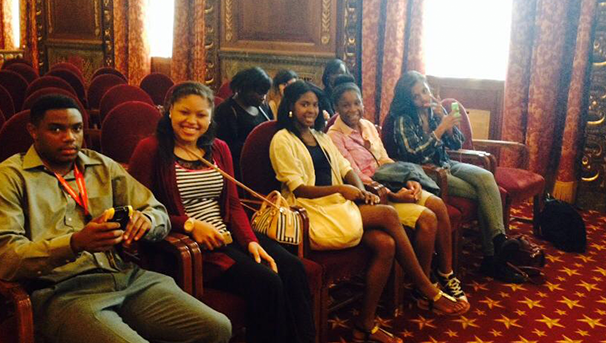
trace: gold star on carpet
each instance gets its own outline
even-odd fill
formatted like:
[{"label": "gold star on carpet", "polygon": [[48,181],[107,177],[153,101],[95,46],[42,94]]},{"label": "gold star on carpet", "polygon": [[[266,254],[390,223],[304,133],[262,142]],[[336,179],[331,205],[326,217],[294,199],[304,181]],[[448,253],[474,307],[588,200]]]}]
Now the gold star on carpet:
[{"label": "gold star on carpet", "polygon": [[578,291],[574,293],[576,294],[574,295],[576,295],[580,298],[582,298],[586,296],[586,294],[582,292]]},{"label": "gold star on carpet", "polygon": [[488,309],[493,309],[493,307],[497,307],[504,308],[501,304],[500,306],[500,301],[494,300],[488,297],[486,297],[485,300],[481,300],[478,302],[483,303],[484,303],[490,308]]},{"label": "gold star on carpet", "polygon": [[605,269],[601,267],[598,267],[592,271],[597,272],[601,274],[603,275],[601,276],[606,276],[606,269]]},{"label": "gold star on carpet", "polygon": [[486,312],[482,310],[476,308],[475,310],[474,308],[474,313],[475,313],[479,316],[485,316],[486,314]]},{"label": "gold star on carpet", "polygon": [[461,324],[463,329],[465,329],[469,326],[474,327],[480,327],[474,322],[478,319],[468,319],[468,318],[464,316],[460,316],[460,319],[456,319],[452,321],[457,322]]},{"label": "gold star on carpet", "polygon": [[338,316],[334,316],[334,319],[330,319],[327,321],[331,324],[331,328],[334,329],[338,327],[349,328],[348,324],[347,326],[346,324],[348,320],[349,319],[341,320]]},{"label": "gold star on carpet", "polygon": [[493,329],[488,333],[491,333],[494,337],[498,337],[502,336],[502,333],[501,332],[496,330],[497,329]]},{"label": "gold star on carpet", "polygon": [[453,331],[449,329],[449,330],[444,333],[447,334],[450,338],[454,337],[458,337],[458,333]]},{"label": "gold star on carpet", "polygon": [[528,290],[521,284],[504,284],[504,286],[511,288],[511,290],[515,292],[515,291],[519,290],[526,291]]},{"label": "gold star on carpet", "polygon": [[546,284],[544,285],[548,287],[550,291],[558,290],[563,291],[563,290],[564,289],[560,288],[560,284],[555,284],[548,281],[548,282],[544,283]]},{"label": "gold star on carpet", "polygon": [[475,340],[473,341],[469,341],[466,343],[493,343],[493,341],[484,341],[477,337],[477,336],[473,336],[475,337]]},{"label": "gold star on carpet", "polygon": [[567,314],[567,312],[563,310],[559,309],[555,311],[555,312],[561,316],[563,316]]},{"label": "gold star on carpet", "polygon": [[540,303],[541,300],[537,300],[535,301],[526,297],[525,296],[525,300],[517,301],[524,304],[525,304],[530,308],[528,309],[532,309],[535,307],[545,308]]},{"label": "gold star on carpet", "polygon": [[385,327],[390,328],[392,327],[391,322],[393,320],[389,319],[384,319],[377,315],[376,319],[376,323],[381,327]]},{"label": "gold star on carpet", "polygon": [[562,276],[559,276],[555,278],[562,282],[566,281],[567,280],[566,278]]},{"label": "gold star on carpet", "polygon": [[504,292],[500,292],[499,295],[503,298],[507,298],[511,295],[508,293]]},{"label": "gold star on carpet", "polygon": [[577,319],[577,321],[584,322],[588,324],[592,329],[596,327],[596,326],[605,327],[606,327],[606,325],[602,324],[600,318],[596,319],[591,318],[585,315],[583,315],[584,319]]},{"label": "gold star on carpet", "polygon": [[414,336],[413,332],[406,330],[402,331],[404,332],[400,332],[400,335],[403,337],[414,337]]},{"label": "gold star on carpet", "polygon": [[565,267],[563,267],[560,271],[565,273],[569,276],[578,275],[580,275],[577,269],[573,269]]},{"label": "gold star on carpet", "polygon": [[594,257],[582,255],[577,255],[573,257],[581,260],[585,263],[592,262],[597,262],[592,258]]},{"label": "gold star on carpet", "polygon": [[579,284],[575,284],[580,287],[584,287],[588,292],[590,292],[594,290],[601,291],[601,289],[597,287],[597,284],[593,284],[583,281]]},{"label": "gold star on carpet", "polygon": [[496,322],[500,322],[504,324],[506,328],[507,329],[508,329],[513,326],[518,327],[523,327],[521,325],[517,324],[518,319],[511,319],[503,315],[501,315],[501,319],[495,319]]},{"label": "gold star on carpet", "polygon": [[598,276],[596,276],[592,277],[593,280],[599,282],[600,282],[604,279],[603,278]]},{"label": "gold star on carpet", "polygon": [[564,339],[556,341],[558,343],[581,343],[584,341],[580,340],[573,340],[569,338],[568,337],[563,335],[562,338]]},{"label": "gold star on carpet", "polygon": [[538,319],[535,321],[541,322],[547,325],[549,329],[553,328],[555,326],[561,327],[563,328],[565,327],[561,324],[559,322],[560,319],[552,319],[544,315],[542,315],[543,319]]},{"label": "gold star on carpet", "polygon": [[411,319],[410,321],[418,324],[419,326],[419,330],[422,330],[425,326],[434,328],[438,328],[432,323],[434,320],[435,319],[427,319],[420,315],[419,314],[418,319]]},{"label": "gold star on carpet", "polygon": [[589,333],[586,331],[579,329],[575,332],[581,336],[585,336],[583,337],[589,336]]},{"label": "gold star on carpet", "polygon": [[438,341],[431,336],[429,336],[430,341],[425,341],[421,343],[447,343],[443,341]]},{"label": "gold star on carpet", "polygon": [[595,256],[598,255],[598,252],[594,251],[589,251],[588,253]]},{"label": "gold star on carpet", "polygon": [[547,259],[552,263],[559,262],[564,262],[559,256],[547,255],[546,258]]},{"label": "gold star on carpet", "polygon": [[519,341],[514,341],[511,343],[538,343],[538,341],[530,340],[528,340],[521,336],[520,337],[519,335],[520,339]]},{"label": "gold star on carpet", "polygon": [[522,317],[520,316],[524,316],[526,315],[526,311],[524,311],[520,309],[519,309],[515,311],[514,312],[519,315],[518,316]]},{"label": "gold star on carpet", "polygon": [[601,244],[595,243],[594,243],[590,245],[591,247],[595,248],[595,249],[600,251],[606,249],[606,246]]},{"label": "gold star on carpet", "polygon": [[479,283],[476,281],[474,281],[470,284],[468,284],[469,287],[473,287],[474,291],[477,292],[479,291],[477,290],[488,290],[488,288],[486,288],[487,283]]},{"label": "gold star on carpet", "polygon": [[537,328],[535,328],[535,330],[531,331],[539,337],[542,337],[546,336],[545,332],[540,330]]},{"label": "gold star on carpet", "polygon": [[582,268],[583,266],[583,264],[576,262],[578,263],[574,263],[574,266],[578,268]]},{"label": "gold star on carpet", "polygon": [[602,299],[597,301],[599,303],[606,304],[606,298],[603,296],[599,297]]},{"label": "gold star on carpet", "polygon": [[558,302],[565,304],[571,309],[575,308],[573,307],[578,307],[583,308],[584,306],[578,304],[579,302],[579,300],[571,300],[564,296],[563,299],[564,300],[558,300]]},{"label": "gold star on carpet", "polygon": [[595,312],[598,313],[598,314],[603,316],[606,315],[606,311],[604,311],[600,309],[596,309]]},{"label": "gold star on carpet", "polygon": [[537,292],[537,295],[543,298],[548,297],[548,295],[546,293],[542,292],[538,291],[540,292]]}]

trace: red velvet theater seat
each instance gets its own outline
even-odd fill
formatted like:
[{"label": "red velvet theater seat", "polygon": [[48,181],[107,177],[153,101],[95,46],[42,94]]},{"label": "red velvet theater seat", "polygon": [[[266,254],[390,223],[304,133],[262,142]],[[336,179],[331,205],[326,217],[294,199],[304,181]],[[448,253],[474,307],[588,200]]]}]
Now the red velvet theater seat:
[{"label": "red velvet theater seat", "polygon": [[164,105],[164,99],[166,95],[169,90],[174,84],[173,80],[165,74],[159,73],[151,73],[143,78],[140,84],[140,88],[144,90],[152,99],[155,105]]},{"label": "red velvet theater seat", "polygon": [[23,102],[25,99],[25,93],[28,86],[27,80],[17,73],[13,71],[9,70],[0,70],[0,86],[4,87],[8,91],[12,98],[15,111],[19,111],[22,107]]},{"label": "red velvet theater seat", "polygon": [[123,164],[127,164],[134,150],[141,139],[151,136],[155,132],[157,124],[161,116],[157,109],[152,105],[143,102],[135,101],[130,101],[119,105],[110,111],[102,124],[101,131],[101,147],[102,153]]},{"label": "red velvet theater seat", "polygon": [[103,123],[104,119],[113,108],[123,103],[130,101],[137,101],[144,102],[150,105],[154,106],[153,100],[151,98],[147,93],[138,87],[126,84],[120,84],[122,85],[117,85],[109,89],[101,99],[99,107],[99,119],[101,124]]},{"label": "red velvet theater seat", "polygon": [[8,91],[2,86],[0,84],[0,110],[4,113],[5,119],[9,118],[15,113],[15,109],[13,103],[12,97]]},{"label": "red velvet theater seat", "polygon": [[26,91],[25,96],[26,98],[36,91],[41,89],[50,87],[59,88],[63,89],[71,93],[75,96],[77,96],[76,92],[70,84],[66,81],[61,78],[54,76],[46,75],[41,77],[30,83]]},{"label": "red velvet theater seat", "polygon": [[92,76],[92,80],[93,80],[98,76],[107,74],[111,74],[117,76],[121,78],[126,82],[128,82],[127,78],[123,73],[116,69],[111,67],[103,67],[96,69]]}]

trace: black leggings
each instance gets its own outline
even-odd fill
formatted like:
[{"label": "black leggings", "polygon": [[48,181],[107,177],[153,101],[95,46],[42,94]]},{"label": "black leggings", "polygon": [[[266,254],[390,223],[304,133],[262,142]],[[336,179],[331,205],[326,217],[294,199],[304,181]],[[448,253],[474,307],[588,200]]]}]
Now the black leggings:
[{"label": "black leggings", "polygon": [[259,243],[276,262],[279,273],[275,273],[264,263],[257,263],[247,251],[235,244],[231,244],[221,250],[235,261],[234,265],[222,274],[217,280],[212,282],[212,287],[236,294],[244,298],[247,304],[246,342],[251,343],[314,342],[315,336],[311,297],[306,274],[304,267],[298,257],[288,252],[276,242],[261,234],[257,234]]}]

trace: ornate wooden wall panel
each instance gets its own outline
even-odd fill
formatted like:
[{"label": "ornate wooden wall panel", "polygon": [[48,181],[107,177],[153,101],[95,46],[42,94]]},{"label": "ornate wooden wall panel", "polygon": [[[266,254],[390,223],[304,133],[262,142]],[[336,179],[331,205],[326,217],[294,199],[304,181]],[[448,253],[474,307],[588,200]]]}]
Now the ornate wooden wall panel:
[{"label": "ornate wooden wall panel", "polygon": [[577,204],[583,208],[599,210],[606,213],[606,0],[599,0],[594,37],[592,64],[592,69],[590,75],[590,91],[585,133],[585,145],[582,160],[582,179],[578,190]]},{"label": "ornate wooden wall panel", "polygon": [[325,62],[337,56],[345,60],[355,75],[359,75],[357,69],[359,58],[359,24],[361,17],[361,0],[207,0],[206,17],[208,23],[206,32],[207,58],[207,84],[218,87],[222,80],[230,79],[239,70],[253,66],[261,66],[272,76],[278,69],[284,68],[293,69],[305,79],[321,84],[321,76]]},{"label": "ornate wooden wall panel", "polygon": [[102,66],[113,66],[113,33],[112,22],[113,13],[111,0],[49,0],[47,1],[37,1],[38,38],[41,43],[39,49],[42,73],[47,71],[53,64],[64,61],[68,61],[79,66],[88,81],[94,70]]}]

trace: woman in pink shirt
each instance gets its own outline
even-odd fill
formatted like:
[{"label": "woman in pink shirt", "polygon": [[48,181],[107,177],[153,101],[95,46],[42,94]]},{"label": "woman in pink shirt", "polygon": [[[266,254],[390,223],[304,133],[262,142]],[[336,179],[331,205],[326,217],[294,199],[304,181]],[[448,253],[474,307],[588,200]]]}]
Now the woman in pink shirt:
[{"label": "woman in pink shirt", "polygon": [[[372,178],[378,168],[383,165],[395,163],[388,155],[381,141],[376,128],[370,121],[363,119],[364,109],[360,90],[354,82],[339,84],[333,91],[333,102],[335,109],[339,116],[329,130],[328,134],[343,155],[347,158],[362,181],[367,184],[380,185],[380,193],[387,194],[390,203],[398,213],[402,224],[414,229],[414,236],[413,243],[419,262],[427,275],[430,275],[431,263],[434,247],[438,254],[438,266],[435,275],[443,291],[454,297],[467,302],[465,294],[458,279],[454,274],[452,263],[451,226],[446,206],[440,198],[422,189],[420,183],[416,180],[401,180],[407,185],[394,193],[376,182]],[[420,298],[418,292],[413,292],[413,297]]]}]

